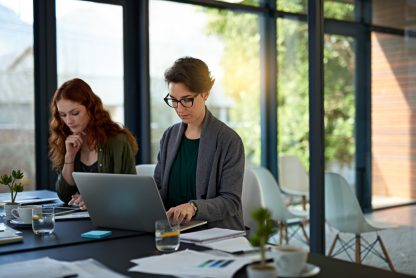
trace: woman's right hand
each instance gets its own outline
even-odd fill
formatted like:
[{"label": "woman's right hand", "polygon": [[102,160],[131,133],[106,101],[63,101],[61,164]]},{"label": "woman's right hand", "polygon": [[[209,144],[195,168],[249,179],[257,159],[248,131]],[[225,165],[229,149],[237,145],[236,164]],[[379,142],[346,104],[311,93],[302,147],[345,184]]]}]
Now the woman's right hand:
[{"label": "woman's right hand", "polygon": [[[66,153],[65,157],[65,161],[66,163],[70,163],[74,161],[76,155],[80,149],[83,143],[83,137],[86,135],[83,133],[79,134],[73,134],[68,136],[65,141]],[[67,160],[71,160],[72,161],[67,161]]]},{"label": "woman's right hand", "polygon": [[71,196],[72,197],[70,201],[68,203],[69,206],[74,206],[72,205],[78,206],[82,210],[86,210],[87,208],[81,195],[77,193]]}]

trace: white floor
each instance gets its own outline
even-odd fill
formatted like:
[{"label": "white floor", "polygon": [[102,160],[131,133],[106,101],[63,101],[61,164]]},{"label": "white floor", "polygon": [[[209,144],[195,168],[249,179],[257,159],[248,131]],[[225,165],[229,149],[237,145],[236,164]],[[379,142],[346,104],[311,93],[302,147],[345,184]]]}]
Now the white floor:
[{"label": "white floor", "polygon": [[[380,210],[374,212],[366,215],[366,218],[373,222],[385,224],[391,226],[391,228],[378,232],[383,241],[390,256],[394,266],[397,272],[416,275],[416,204],[410,206],[406,206]],[[389,270],[387,263],[374,255],[370,254],[361,263]],[[326,255],[337,232],[334,228],[326,227]],[[307,248],[309,247],[297,239],[302,233],[298,232],[297,236],[290,241],[290,244],[303,246]],[[376,239],[376,233],[369,233],[362,236],[369,241]],[[355,236],[351,234],[339,234],[345,240],[349,240]],[[335,258],[349,260],[345,254],[341,254]],[[375,250],[381,251],[378,245]],[[349,254],[354,258],[354,253]]]}]

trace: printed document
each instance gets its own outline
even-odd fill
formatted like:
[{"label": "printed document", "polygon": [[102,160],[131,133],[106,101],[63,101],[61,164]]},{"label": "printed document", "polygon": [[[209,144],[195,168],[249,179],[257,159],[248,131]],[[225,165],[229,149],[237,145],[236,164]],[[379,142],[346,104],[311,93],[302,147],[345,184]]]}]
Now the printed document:
[{"label": "printed document", "polygon": [[137,265],[129,269],[129,271],[148,273],[169,275],[173,275],[181,277],[186,276],[213,277],[231,277],[242,267],[252,261],[250,258],[243,258],[218,256],[211,254],[190,250],[184,250],[177,252],[131,260]]},{"label": "printed document", "polygon": [[221,240],[229,238],[245,236],[245,231],[227,229],[219,228],[210,228],[212,229],[207,229],[205,230],[188,233],[181,234],[180,237],[182,242],[195,243],[206,243],[214,241]]}]

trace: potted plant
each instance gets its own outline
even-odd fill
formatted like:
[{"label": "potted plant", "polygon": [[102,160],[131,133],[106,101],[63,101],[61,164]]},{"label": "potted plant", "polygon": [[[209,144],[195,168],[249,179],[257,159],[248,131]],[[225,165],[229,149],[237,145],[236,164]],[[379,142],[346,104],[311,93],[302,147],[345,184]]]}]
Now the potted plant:
[{"label": "potted plant", "polygon": [[259,247],[260,255],[260,262],[247,266],[247,273],[248,277],[264,278],[269,277],[277,277],[277,272],[274,264],[268,264],[266,261],[266,243],[270,236],[274,234],[275,230],[272,223],[271,214],[269,210],[265,208],[259,208],[252,212],[252,217],[257,223],[257,228],[254,234],[250,239],[251,245]]},{"label": "potted plant", "polygon": [[23,187],[22,183],[17,181],[22,179],[24,176],[23,172],[20,170],[12,170],[12,171],[11,175],[9,175],[5,174],[0,177],[0,184],[6,185],[9,188],[11,196],[11,202],[5,203],[4,208],[6,215],[5,219],[8,220],[13,219],[13,216],[11,214],[11,210],[19,205],[16,201],[17,193],[23,191]]}]

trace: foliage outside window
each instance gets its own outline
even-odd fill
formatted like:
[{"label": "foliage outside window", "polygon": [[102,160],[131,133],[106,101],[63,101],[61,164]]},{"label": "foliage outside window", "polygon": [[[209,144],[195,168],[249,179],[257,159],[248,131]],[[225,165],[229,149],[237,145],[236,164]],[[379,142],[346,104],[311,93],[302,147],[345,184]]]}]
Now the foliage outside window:
[{"label": "foliage outside window", "polygon": [[[299,156],[307,168],[309,159],[309,121],[308,98],[308,57],[307,24],[291,20],[278,19],[277,23],[278,71],[278,120],[279,144],[278,148],[280,154],[294,154]],[[354,100],[352,76],[353,68],[353,41],[334,36],[325,36],[324,60],[325,72],[325,118],[326,162],[335,162],[341,168],[352,163],[354,154]],[[248,16],[232,17],[228,11],[212,11],[208,12],[210,22],[207,29],[210,34],[214,34],[222,38],[226,46],[222,62],[227,73],[224,79],[224,85],[228,93],[232,94],[234,98],[246,99],[234,112],[251,126],[259,122],[253,120],[259,112],[256,106],[250,107],[258,85],[254,85],[250,77],[256,75],[257,67],[252,67],[253,71],[242,71],[232,63],[239,59],[247,64],[258,59],[259,35],[256,29],[249,26],[255,26],[257,18]],[[251,130],[238,130],[242,137],[254,140],[261,140],[250,135]],[[249,144],[249,153],[260,153],[260,146]],[[335,6],[335,10],[343,7]],[[337,15],[337,10],[332,13]]]}]

